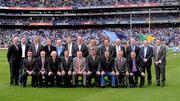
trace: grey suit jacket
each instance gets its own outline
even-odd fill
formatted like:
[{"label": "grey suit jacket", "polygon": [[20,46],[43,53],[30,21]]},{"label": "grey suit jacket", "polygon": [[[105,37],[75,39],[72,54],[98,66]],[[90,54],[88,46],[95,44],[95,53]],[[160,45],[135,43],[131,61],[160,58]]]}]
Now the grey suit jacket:
[{"label": "grey suit jacket", "polygon": [[115,71],[117,72],[124,73],[128,71],[129,69],[128,62],[127,64],[127,59],[123,57],[121,61],[120,60],[119,58],[115,58],[114,62],[115,60],[114,64],[115,62]]},{"label": "grey suit jacket", "polygon": [[32,43],[29,48],[30,52],[31,50],[33,54],[33,58],[34,56],[36,58],[40,56],[40,51],[43,50],[43,45],[41,44],[38,45],[38,49],[36,53],[35,45],[36,44]]},{"label": "grey suit jacket", "polygon": [[161,60],[162,63],[159,65],[166,65],[166,47],[164,46],[160,46],[160,48],[157,56],[157,46],[155,46],[153,50],[153,58],[154,62],[157,61]]},{"label": "grey suit jacket", "polygon": [[[81,62],[80,69],[81,67],[80,71],[85,71],[86,67],[86,58],[82,57],[81,60]],[[73,70],[76,71],[77,71],[78,59],[76,56],[74,59],[73,57]]]}]

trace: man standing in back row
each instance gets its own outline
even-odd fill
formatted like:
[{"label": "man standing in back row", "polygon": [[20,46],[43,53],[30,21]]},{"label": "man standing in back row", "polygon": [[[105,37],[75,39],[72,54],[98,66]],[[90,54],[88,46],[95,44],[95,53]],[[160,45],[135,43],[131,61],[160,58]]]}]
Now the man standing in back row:
[{"label": "man standing in back row", "polygon": [[20,57],[18,45],[18,37],[14,37],[13,40],[13,44],[10,45],[8,49],[7,55],[8,63],[9,61],[10,71],[10,85],[14,85],[14,81],[16,86],[17,84],[18,86],[19,73],[20,61]]},{"label": "man standing in back row", "polygon": [[157,46],[154,47],[153,52],[153,57],[155,65],[156,79],[157,86],[160,86],[160,75],[161,77],[161,84],[162,82],[161,86],[165,86],[165,73],[166,59],[166,47],[161,45],[161,41],[159,40],[156,41]]}]

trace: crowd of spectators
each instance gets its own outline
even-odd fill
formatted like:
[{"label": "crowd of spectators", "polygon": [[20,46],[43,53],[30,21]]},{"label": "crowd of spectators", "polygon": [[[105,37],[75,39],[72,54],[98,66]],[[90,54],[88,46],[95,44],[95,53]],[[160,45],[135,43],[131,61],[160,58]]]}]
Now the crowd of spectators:
[{"label": "crowd of spectators", "polygon": [[[113,15],[109,16],[95,16],[75,17],[0,17],[0,23],[5,24],[12,25],[10,24],[21,23],[25,24],[36,23],[67,23],[72,24],[84,22],[88,22],[105,23],[114,23],[118,24],[123,22],[125,23],[129,23],[131,18],[130,19],[130,15]],[[151,15],[150,16],[150,20],[156,22],[161,22],[165,21],[168,22],[175,21],[179,21],[180,17],[179,14],[153,14]],[[134,23],[138,22],[145,23],[149,21],[149,15],[147,14],[135,14],[137,15],[132,15],[132,24],[134,21]]]},{"label": "crowd of spectators", "polygon": [[67,6],[80,7],[99,6],[110,6],[119,5],[136,4],[144,4],[153,3],[157,3],[161,5],[178,5],[179,1],[180,0],[0,0],[0,6],[5,7],[63,7]]},{"label": "crowd of spectators", "polygon": [[132,31],[130,28],[98,28],[80,29],[54,29],[50,28],[38,29],[16,29],[0,28],[0,47],[8,47],[11,42],[12,37],[17,36],[20,38],[24,36],[27,37],[29,43],[31,43],[35,35],[36,37],[37,35],[41,37],[41,40],[42,44],[45,44],[45,40],[48,38],[52,39],[53,40],[61,39],[63,43],[64,41],[65,43],[65,38],[69,35],[71,35],[72,36],[74,41],[76,40],[77,36],[82,36],[84,40],[84,41],[87,45],[91,39],[95,39],[97,40],[97,44],[101,44],[104,38],[108,38],[107,37],[104,33],[104,31],[114,32],[116,33],[120,33],[126,36],[128,37],[126,38],[132,37],[138,40],[140,39],[138,38],[139,34],[141,34],[154,36],[156,38],[164,40],[164,43],[168,46],[172,47],[180,44],[180,32],[178,27],[159,27],[153,26],[155,27],[151,27],[150,32],[149,34],[149,28],[147,27],[133,27]]}]

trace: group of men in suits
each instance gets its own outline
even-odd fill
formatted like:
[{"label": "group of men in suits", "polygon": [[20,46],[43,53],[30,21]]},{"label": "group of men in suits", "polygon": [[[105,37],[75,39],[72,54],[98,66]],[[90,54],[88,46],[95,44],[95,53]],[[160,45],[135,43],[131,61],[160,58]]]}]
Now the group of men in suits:
[{"label": "group of men in suits", "polygon": [[137,87],[138,83],[140,77],[140,83],[139,87],[144,87],[145,79],[145,71],[147,71],[147,80],[149,85],[153,84],[152,83],[152,77],[151,70],[152,60],[154,61],[156,74],[156,80],[157,86],[165,86],[165,76],[166,54],[166,48],[162,45],[160,40],[155,41],[157,45],[153,47],[149,46],[149,44],[147,40],[144,41],[142,47],[136,46],[136,39],[131,39],[128,47],[121,46],[121,40],[117,39],[114,44],[110,44],[110,41],[107,39],[104,40],[102,45],[97,46],[96,40],[92,39],[88,45],[84,44],[84,41],[82,37],[77,37],[77,42],[73,44],[71,36],[66,37],[66,43],[63,45],[61,40],[56,40],[56,45],[52,45],[50,38],[46,40],[46,44],[44,47],[40,42],[40,37],[35,37],[34,42],[30,45],[26,43],[26,39],[27,38],[23,37],[20,44],[18,44],[18,38],[16,37],[13,38],[13,44],[9,46],[7,56],[10,68],[10,85],[18,85],[20,81],[20,83],[26,88],[27,78],[32,75],[32,86],[35,87],[39,86],[40,87],[55,87],[53,86],[62,87],[75,87],[79,85],[79,81],[84,87],[95,87],[93,86],[104,87],[109,85],[112,87]]}]

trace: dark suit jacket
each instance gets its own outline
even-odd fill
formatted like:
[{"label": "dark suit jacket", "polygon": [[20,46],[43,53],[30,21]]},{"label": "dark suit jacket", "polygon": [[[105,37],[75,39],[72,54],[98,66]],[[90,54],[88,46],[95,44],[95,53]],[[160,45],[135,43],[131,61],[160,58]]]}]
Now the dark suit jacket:
[{"label": "dark suit jacket", "polygon": [[[137,57],[135,60],[136,64],[137,72],[141,73],[142,72],[143,72],[140,62],[140,61]],[[132,72],[133,64],[133,60],[131,58],[128,60],[129,70],[131,72]]]},{"label": "dark suit jacket", "polygon": [[152,62],[153,50],[153,48],[149,46],[148,45],[146,53],[146,57],[144,57],[144,47],[141,47],[139,52],[140,62],[141,60],[141,65],[144,66],[145,64],[143,60],[145,58],[149,60],[146,62],[147,66],[151,66]]},{"label": "dark suit jacket", "polygon": [[[42,62],[41,57],[38,57],[36,61],[36,65],[38,72],[42,69]],[[46,56],[44,63],[44,68],[47,73],[48,71],[48,58]]]},{"label": "dark suit jacket", "polygon": [[79,50],[78,45],[76,43],[73,47],[72,52],[73,50],[73,57],[74,57],[78,56],[76,55],[77,51],[83,51],[82,52],[84,58],[85,56],[85,59],[88,55],[88,49],[86,45],[84,44],[82,44],[81,49],[82,50]]},{"label": "dark suit jacket", "polygon": [[11,44],[8,49],[7,56],[8,62],[20,62],[20,58],[21,58],[19,51],[19,49],[17,50],[16,46],[13,44]]},{"label": "dark suit jacket", "polygon": [[162,60],[160,61],[163,62],[159,65],[166,65],[166,47],[165,46],[161,46],[159,50],[158,56],[157,60],[156,60],[157,52],[157,46],[155,46],[153,50],[153,60],[156,61]]},{"label": "dark suit jacket", "polygon": [[92,55],[89,55],[86,60],[87,66],[87,71],[91,71],[92,73],[96,73],[97,69],[100,68],[101,64],[100,63],[100,56],[97,55],[95,58],[95,59],[94,61]]},{"label": "dark suit jacket", "polygon": [[43,45],[41,44],[38,45],[38,49],[36,54],[35,44],[33,43],[32,43],[29,48],[30,52],[31,50],[33,54],[33,57],[38,58],[40,55],[40,51],[44,50],[43,49]]},{"label": "dark suit jacket", "polygon": [[[109,49],[108,49],[111,56],[112,57],[114,58],[115,54],[115,51],[113,46],[111,45],[109,45]],[[100,56],[103,56],[105,51],[106,51],[106,48],[103,44],[100,48],[99,53]]]},{"label": "dark suit jacket", "polygon": [[50,47],[50,52],[48,46],[46,44],[43,48],[43,49],[46,53],[46,56],[49,57],[50,57],[50,55],[52,51],[56,51],[56,49],[52,44]]},{"label": "dark suit jacket", "polygon": [[[121,50],[123,51],[123,57],[126,57],[126,53],[125,48],[124,46],[121,46]],[[117,56],[116,52],[117,54],[116,45],[114,45],[114,50],[115,50],[114,54],[115,52],[114,57],[118,57]]]},{"label": "dark suit jacket", "polygon": [[121,61],[119,58],[115,58],[114,62],[115,61],[114,63],[115,67],[115,71],[120,73],[124,73],[128,71],[129,71],[129,67],[127,59],[123,57]]},{"label": "dark suit jacket", "polygon": [[63,58],[62,56],[61,61],[61,71],[65,71],[66,72],[74,70],[73,69],[73,58],[71,57],[68,58],[67,63],[64,56]]},{"label": "dark suit jacket", "polygon": [[57,73],[55,72],[60,71],[61,67],[60,69],[60,59],[58,58],[56,58],[55,63],[51,57],[49,57],[48,60],[48,72],[50,72]]},{"label": "dark suit jacket", "polygon": [[115,70],[114,65],[114,60],[111,56],[108,60],[109,61],[106,60],[104,56],[102,56],[100,60],[101,64],[101,65],[98,69],[98,71],[111,72]]},{"label": "dark suit jacket", "polygon": [[[20,57],[22,57],[22,44],[20,44],[18,45]],[[27,57],[27,53],[29,49],[29,44],[26,44],[25,51],[25,59]]]},{"label": "dark suit jacket", "polygon": [[[128,59],[130,59],[130,55],[132,51],[131,45],[127,47],[126,51],[126,55]],[[139,51],[141,49],[137,46],[135,46],[135,52],[137,57],[139,58]]]},{"label": "dark suit jacket", "polygon": [[33,57],[31,61],[28,61],[28,58],[25,58],[23,61],[23,65],[22,66],[25,74],[27,71],[27,70],[32,71],[35,73],[37,72],[36,61],[35,57],[34,59]]},{"label": "dark suit jacket", "polygon": [[[75,43],[72,43],[72,48],[71,52],[72,50],[71,54],[73,55],[73,53],[74,55],[73,50]],[[68,50],[68,43],[65,43],[64,48],[65,46],[65,50]]]}]

